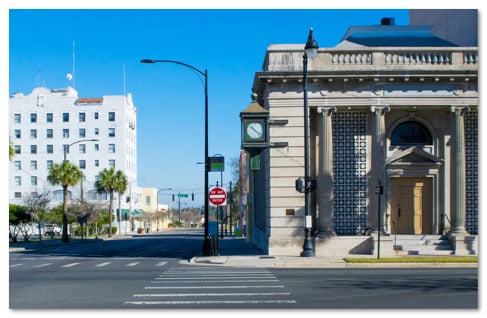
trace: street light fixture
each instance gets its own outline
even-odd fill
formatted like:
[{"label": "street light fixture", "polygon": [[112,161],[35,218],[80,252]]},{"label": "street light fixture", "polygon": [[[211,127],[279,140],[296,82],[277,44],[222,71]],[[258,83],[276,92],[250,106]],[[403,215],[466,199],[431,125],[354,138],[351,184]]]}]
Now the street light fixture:
[{"label": "street light fixture", "polygon": [[314,59],[317,55],[318,45],[313,36],[313,29],[311,28],[309,32],[308,39],[305,45],[305,52],[303,56],[303,83],[304,105],[304,137],[305,159],[305,183],[304,187],[305,197],[305,237],[303,246],[303,250],[299,256],[308,257],[315,256],[313,242],[311,238],[311,233],[312,222],[309,208],[310,208],[311,201],[310,194],[314,189],[315,183],[310,176],[310,154],[309,143],[308,106],[307,83],[307,75],[308,57]]},{"label": "street light fixture", "polygon": [[217,252],[216,251],[214,239],[209,237],[208,225],[209,211],[208,194],[209,196],[208,181],[209,164],[208,155],[208,72],[205,68],[204,72],[193,66],[182,62],[171,60],[163,60],[143,59],[139,62],[148,64],[163,63],[168,63],[177,64],[189,68],[203,76],[205,80],[204,90],[205,100],[205,152],[204,156],[205,176],[205,183],[204,188],[205,192],[204,207],[205,224],[204,229],[204,237],[203,250],[202,252],[203,256],[215,256]]}]

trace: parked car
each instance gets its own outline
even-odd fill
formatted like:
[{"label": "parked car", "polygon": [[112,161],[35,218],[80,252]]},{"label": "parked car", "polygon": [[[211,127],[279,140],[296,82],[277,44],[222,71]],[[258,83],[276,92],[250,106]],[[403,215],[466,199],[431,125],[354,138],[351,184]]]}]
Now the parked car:
[{"label": "parked car", "polygon": [[58,225],[54,224],[46,224],[44,227],[44,235],[46,236],[50,236],[61,235],[61,229]]}]

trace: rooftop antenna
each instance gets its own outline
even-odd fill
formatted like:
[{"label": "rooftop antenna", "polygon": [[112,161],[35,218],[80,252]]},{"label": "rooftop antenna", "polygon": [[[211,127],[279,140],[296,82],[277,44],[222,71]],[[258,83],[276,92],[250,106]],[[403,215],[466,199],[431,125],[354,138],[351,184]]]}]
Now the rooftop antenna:
[{"label": "rooftop antenna", "polygon": [[36,73],[36,87],[39,87],[40,86],[41,74],[41,65],[38,65],[38,67]]}]

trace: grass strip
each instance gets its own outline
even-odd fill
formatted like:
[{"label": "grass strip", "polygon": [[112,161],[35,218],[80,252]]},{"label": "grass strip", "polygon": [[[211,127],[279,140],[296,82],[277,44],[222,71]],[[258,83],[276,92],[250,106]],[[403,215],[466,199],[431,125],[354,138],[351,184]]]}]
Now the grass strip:
[{"label": "grass strip", "polygon": [[453,257],[449,256],[445,256],[427,257],[428,256],[420,257],[412,257],[409,256],[405,257],[386,257],[378,259],[373,257],[369,258],[344,258],[344,261],[348,263],[478,263],[478,256],[459,256]]}]

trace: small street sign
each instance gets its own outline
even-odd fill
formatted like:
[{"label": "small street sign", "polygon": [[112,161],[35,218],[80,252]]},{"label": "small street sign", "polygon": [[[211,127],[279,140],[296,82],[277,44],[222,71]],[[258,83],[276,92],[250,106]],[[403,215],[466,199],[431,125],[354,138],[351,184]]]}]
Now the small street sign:
[{"label": "small street sign", "polygon": [[178,196],[177,194],[178,198],[188,198],[189,195],[187,194],[178,194]]},{"label": "small street sign", "polygon": [[218,206],[226,205],[227,195],[225,189],[219,187],[215,187],[210,189],[208,198],[211,205]]}]

